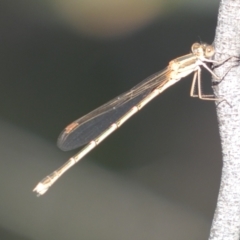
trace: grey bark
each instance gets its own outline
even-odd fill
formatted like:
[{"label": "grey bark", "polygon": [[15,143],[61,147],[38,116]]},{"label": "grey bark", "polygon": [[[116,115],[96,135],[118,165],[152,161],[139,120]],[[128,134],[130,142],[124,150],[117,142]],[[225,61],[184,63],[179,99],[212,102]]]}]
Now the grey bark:
[{"label": "grey bark", "polygon": [[[226,63],[215,69],[215,73],[219,76],[225,76],[214,88],[215,96],[225,100],[216,102],[220,135],[222,147],[223,164],[221,181],[218,199],[209,239],[212,240],[235,240],[239,239],[240,231],[240,73],[239,60],[237,63],[236,58],[228,61]],[[214,58],[219,61],[220,60],[226,59],[231,56],[239,57],[240,53],[240,0],[221,0],[214,44],[216,52]]]}]

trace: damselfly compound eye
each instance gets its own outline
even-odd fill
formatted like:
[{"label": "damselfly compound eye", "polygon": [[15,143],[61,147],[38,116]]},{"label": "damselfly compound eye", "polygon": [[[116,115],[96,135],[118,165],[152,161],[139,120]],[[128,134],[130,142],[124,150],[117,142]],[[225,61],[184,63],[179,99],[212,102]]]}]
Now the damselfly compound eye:
[{"label": "damselfly compound eye", "polygon": [[191,48],[192,53],[196,54],[198,51],[201,45],[198,43],[194,43]]},{"label": "damselfly compound eye", "polygon": [[209,45],[208,45],[205,50],[205,54],[206,58],[209,58],[213,56],[215,52],[215,50],[213,46]]}]

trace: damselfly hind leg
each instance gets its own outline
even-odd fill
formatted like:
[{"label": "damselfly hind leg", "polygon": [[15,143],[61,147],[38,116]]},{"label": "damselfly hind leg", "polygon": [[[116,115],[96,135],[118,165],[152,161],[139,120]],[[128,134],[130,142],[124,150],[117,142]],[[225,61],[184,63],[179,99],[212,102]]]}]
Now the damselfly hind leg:
[{"label": "damselfly hind leg", "polygon": [[[219,101],[223,100],[222,99],[214,97],[216,96],[212,94],[210,95],[205,95],[202,93],[201,78],[201,68],[199,67],[194,73],[194,74],[191,87],[190,94],[191,97],[197,97],[202,100]],[[197,92],[197,94],[195,93]],[[196,90],[197,88],[197,91]]]}]

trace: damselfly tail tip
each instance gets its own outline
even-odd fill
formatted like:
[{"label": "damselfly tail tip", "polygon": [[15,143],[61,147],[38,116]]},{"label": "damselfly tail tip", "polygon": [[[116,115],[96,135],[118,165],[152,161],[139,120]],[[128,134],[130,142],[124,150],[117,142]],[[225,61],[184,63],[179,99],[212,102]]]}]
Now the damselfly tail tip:
[{"label": "damselfly tail tip", "polygon": [[41,182],[37,184],[37,185],[33,190],[33,192],[36,192],[38,197],[44,194],[48,189],[48,187],[44,184],[42,184]]}]

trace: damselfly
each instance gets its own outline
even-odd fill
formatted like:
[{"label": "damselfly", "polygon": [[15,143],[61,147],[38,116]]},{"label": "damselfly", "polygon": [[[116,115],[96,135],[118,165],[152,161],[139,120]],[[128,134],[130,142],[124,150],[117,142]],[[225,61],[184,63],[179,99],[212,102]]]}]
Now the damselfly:
[{"label": "damselfly", "polygon": [[100,107],[75,121],[66,127],[60,135],[58,139],[58,147],[65,151],[71,150],[77,148],[86,144],[86,146],[79,152],[72,157],[62,166],[51,174],[44,178],[33,190],[39,195],[43,195],[56,180],[65,172],[85,156],[89,152],[126,121],[143,107],[150,101],[169,87],[190,74],[194,72],[190,95],[193,97],[198,97],[203,100],[216,100],[213,95],[203,95],[201,89],[201,66],[208,70],[216,79],[219,79],[208,66],[207,63],[219,63],[211,59],[215,52],[214,47],[206,44],[194,43],[191,48],[191,53],[177,58],[171,61],[167,67],[163,70],[154,74],[141,82],[130,90],[117,97]]}]

